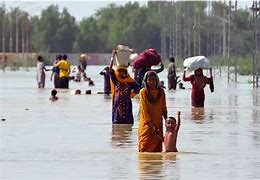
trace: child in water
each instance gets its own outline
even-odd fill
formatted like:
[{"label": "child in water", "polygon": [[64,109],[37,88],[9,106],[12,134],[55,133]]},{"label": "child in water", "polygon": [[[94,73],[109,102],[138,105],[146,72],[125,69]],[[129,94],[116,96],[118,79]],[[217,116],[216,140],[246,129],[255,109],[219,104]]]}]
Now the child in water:
[{"label": "child in water", "polygon": [[164,81],[160,81],[160,87],[164,89],[166,89],[166,87],[164,85]]},{"label": "child in water", "polygon": [[166,131],[164,139],[165,149],[166,152],[178,152],[177,148],[176,147],[177,137],[180,125],[180,111],[178,111],[178,121],[176,125],[176,119],[173,117],[168,117],[165,122]]},{"label": "child in water", "polygon": [[81,90],[77,89],[76,91],[75,89],[75,95],[80,95],[81,94]]},{"label": "child in water", "polygon": [[91,90],[87,90],[86,89],[85,94],[91,94]]},{"label": "child in water", "polygon": [[182,85],[184,84],[180,82],[179,85],[179,89],[184,89],[186,88]]},{"label": "child in water", "polygon": [[79,64],[77,67],[77,69],[74,81],[79,82],[81,81],[81,75],[83,72],[83,70]]},{"label": "child in water", "polygon": [[94,86],[95,85],[93,80],[90,79],[89,82],[88,86],[89,85],[90,86]]},{"label": "child in water", "polygon": [[49,100],[53,101],[53,102],[58,100],[58,97],[56,96],[57,92],[54,88],[51,92],[51,96],[50,96]]}]

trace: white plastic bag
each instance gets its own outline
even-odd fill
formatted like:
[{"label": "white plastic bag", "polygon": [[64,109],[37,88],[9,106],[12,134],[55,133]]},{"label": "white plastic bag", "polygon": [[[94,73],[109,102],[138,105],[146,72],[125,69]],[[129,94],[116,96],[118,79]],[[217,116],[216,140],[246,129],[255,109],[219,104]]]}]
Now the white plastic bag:
[{"label": "white plastic bag", "polygon": [[184,60],[183,65],[183,66],[187,68],[187,70],[192,71],[193,71],[200,68],[204,69],[208,69],[212,67],[211,66],[209,60],[204,56],[193,56],[195,57],[190,57]]}]

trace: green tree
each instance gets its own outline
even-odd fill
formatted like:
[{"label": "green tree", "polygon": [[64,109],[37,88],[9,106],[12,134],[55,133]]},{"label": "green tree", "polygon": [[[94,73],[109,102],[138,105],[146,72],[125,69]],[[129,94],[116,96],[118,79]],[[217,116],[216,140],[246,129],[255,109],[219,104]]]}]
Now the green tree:
[{"label": "green tree", "polygon": [[99,30],[99,36],[103,43],[103,51],[101,52],[110,52],[111,50],[115,45],[109,41],[111,34],[112,25],[116,19],[117,17],[118,6],[117,8],[116,5],[112,3],[113,4],[109,4],[107,7],[99,9],[96,13],[95,16],[97,21],[97,25]]},{"label": "green tree", "polygon": [[37,51],[52,52],[56,53],[57,52],[67,52],[65,53],[73,52],[73,46],[74,42],[76,39],[78,29],[75,20],[75,18],[70,15],[67,10],[68,9],[63,9],[63,13],[59,13],[59,11],[58,6],[54,6],[52,5],[47,8],[48,9],[43,10],[41,14],[41,18],[35,19],[34,22],[34,30],[33,37],[34,41],[33,42],[34,46]]},{"label": "green tree", "polygon": [[103,47],[102,42],[99,35],[100,35],[96,19],[93,17],[89,17],[91,18],[83,19],[81,22],[79,28],[79,32],[77,40],[78,45],[81,52],[103,52],[102,47]]},{"label": "green tree", "polygon": [[78,32],[78,28],[75,21],[75,18],[71,16],[66,8],[64,8],[62,13],[60,15],[59,22],[60,26],[58,28],[56,34],[57,32],[56,39],[56,44],[58,45],[56,48],[58,53],[59,52],[64,52],[68,53],[73,52],[73,44],[76,39],[77,34]]},{"label": "green tree", "polygon": [[59,52],[59,45],[56,40],[57,36],[57,32],[60,26],[60,22],[59,15],[58,6],[55,6],[51,5],[46,9],[42,11],[41,16],[38,21],[35,22],[34,29],[33,37],[34,41],[33,45],[37,51],[57,52]]}]

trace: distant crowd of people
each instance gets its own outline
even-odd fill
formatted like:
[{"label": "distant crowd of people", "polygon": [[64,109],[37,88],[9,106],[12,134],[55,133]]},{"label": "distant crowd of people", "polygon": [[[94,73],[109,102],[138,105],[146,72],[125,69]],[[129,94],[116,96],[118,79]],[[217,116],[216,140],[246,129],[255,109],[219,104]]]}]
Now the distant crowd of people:
[{"label": "distant crowd of people", "polygon": [[[82,78],[84,81],[88,81],[90,86],[95,84],[94,83],[92,79],[87,76],[85,71],[87,66],[87,60],[88,56],[84,54],[81,55],[79,59],[79,66],[78,64],[76,68],[71,71],[71,64],[66,54],[61,55],[61,54],[56,56],[56,58],[53,63],[53,68],[51,69],[46,69],[44,62],[44,58],[42,56],[38,56],[37,59],[38,60],[36,70],[37,68],[37,74],[36,81],[37,79],[38,88],[44,88],[45,86],[45,71],[52,71],[50,78],[50,80],[54,82],[54,88],[68,89],[69,87],[69,82],[70,80],[74,80],[76,82],[80,82]],[[71,72],[76,74],[74,75],[76,76],[71,76]]]},{"label": "distant crowd of people", "polygon": [[[106,96],[111,94],[112,104],[112,124],[134,124],[134,119],[132,111],[132,98],[137,94],[139,94],[139,102],[140,106],[139,115],[138,142],[138,148],[139,152],[162,152],[164,143],[166,153],[167,152],[178,152],[176,145],[178,132],[181,124],[180,111],[177,114],[177,118],[168,115],[164,82],[159,80],[158,74],[164,70],[164,66],[161,60],[160,63],[160,69],[155,69],[147,68],[134,69],[134,78],[131,77],[128,72],[128,66],[118,64],[115,70],[113,67],[117,51],[113,51],[109,66],[104,68],[99,74],[104,76],[104,90],[103,92]],[[86,76],[86,71],[88,55],[80,55],[79,63],[73,71],[77,74],[73,78],[70,76],[71,70],[71,65],[66,54],[62,55],[58,55],[54,61],[50,80],[54,82],[54,88],[51,92],[50,101],[58,101],[57,92],[56,88],[69,88],[69,82],[72,78],[75,82],[79,82],[82,80],[89,81],[89,85],[94,85],[94,82]],[[212,74],[212,70],[210,68],[210,77],[203,76],[203,70],[200,68],[196,69],[194,75],[186,76],[186,69],[184,69],[182,81],[188,81],[192,84],[191,97],[192,107],[204,107],[205,94],[204,93],[204,87],[209,84],[212,92],[214,90]],[[168,73],[167,77],[169,90],[176,90],[177,83],[179,85],[179,89],[185,89],[180,81],[178,81],[179,76],[176,75],[176,67],[174,57],[171,57],[168,67]],[[37,78],[38,88],[45,88],[45,71],[49,70],[45,68],[43,56],[38,56],[37,71]],[[166,131],[164,135],[163,131],[163,117],[165,120],[165,125]],[[77,89],[74,94],[81,94],[81,90]],[[91,90],[87,90],[85,94],[91,94]]]}]

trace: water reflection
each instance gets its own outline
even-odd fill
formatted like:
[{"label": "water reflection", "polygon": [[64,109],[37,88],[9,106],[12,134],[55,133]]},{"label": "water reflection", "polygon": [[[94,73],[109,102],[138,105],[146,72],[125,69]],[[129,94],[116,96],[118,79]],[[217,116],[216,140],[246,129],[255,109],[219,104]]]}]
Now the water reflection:
[{"label": "water reflection", "polygon": [[[219,87],[217,92],[207,97],[207,105],[203,108],[190,109],[190,97],[187,91],[177,90],[173,93],[166,90],[169,112],[175,112],[179,108],[182,112],[181,117],[183,121],[178,139],[179,150],[191,150],[195,152],[178,152],[177,156],[167,153],[159,153],[141,154],[137,153],[138,139],[138,121],[139,99],[133,98],[133,113],[136,121],[134,126],[128,125],[111,125],[111,101],[110,96],[95,94],[103,89],[103,79],[96,77],[97,70],[102,67],[89,66],[88,74],[95,82],[96,86],[91,87],[93,94],[88,96],[84,95],[78,96],[73,95],[75,88],[84,91],[91,88],[84,83],[71,82],[69,91],[58,89],[59,100],[55,103],[51,103],[48,99],[54,83],[46,80],[46,89],[38,90],[35,83],[35,69],[27,74],[21,71],[0,73],[6,83],[1,86],[2,90],[0,94],[2,104],[0,116],[7,121],[0,121],[0,143],[1,158],[0,168],[2,173],[1,179],[43,179],[81,179],[86,176],[90,179],[211,179],[213,173],[215,179],[260,179],[259,169],[260,165],[259,153],[260,147],[260,88],[252,90],[251,85],[238,83],[236,87],[229,87],[226,83],[226,79],[216,78],[216,87]],[[163,80],[168,78],[165,71],[159,74]]]},{"label": "water reflection", "polygon": [[238,96],[236,95],[232,96],[228,96],[228,103],[230,107],[234,106],[238,106]]},{"label": "water reflection", "polygon": [[260,107],[259,109],[260,103],[260,94],[258,89],[254,89],[252,92],[252,100],[253,104],[252,113],[252,120],[253,118],[252,125],[252,134],[253,144],[254,146],[259,148],[260,146],[259,139],[260,141],[260,133],[258,129],[259,129],[260,125]]},{"label": "water reflection", "polygon": [[132,125],[130,124],[113,124],[112,127],[111,144],[116,147],[126,147],[128,145],[133,144],[133,140],[131,139],[132,129]]},{"label": "water reflection", "polygon": [[260,103],[259,104],[260,100],[259,101],[260,98],[260,93],[259,95],[260,91],[259,89],[259,91],[255,90],[252,92],[253,105],[256,106],[258,106]]},{"label": "water reflection", "polygon": [[[176,153],[140,153],[138,154],[139,164],[139,179],[143,180],[144,179],[160,179],[166,177],[168,173],[172,174],[174,173],[175,175],[175,172],[173,172],[172,165],[176,163]],[[170,170],[170,172],[167,171]]]},{"label": "water reflection", "polygon": [[162,159],[163,159],[162,153],[140,153],[138,154],[139,164],[139,178],[140,180],[147,179],[158,179],[162,178],[162,167],[163,163]]},{"label": "water reflection", "polygon": [[204,112],[204,107],[197,108],[193,107],[192,110],[191,117],[192,115],[191,119],[194,120],[195,120],[196,123],[203,123],[204,117],[205,119]]}]

